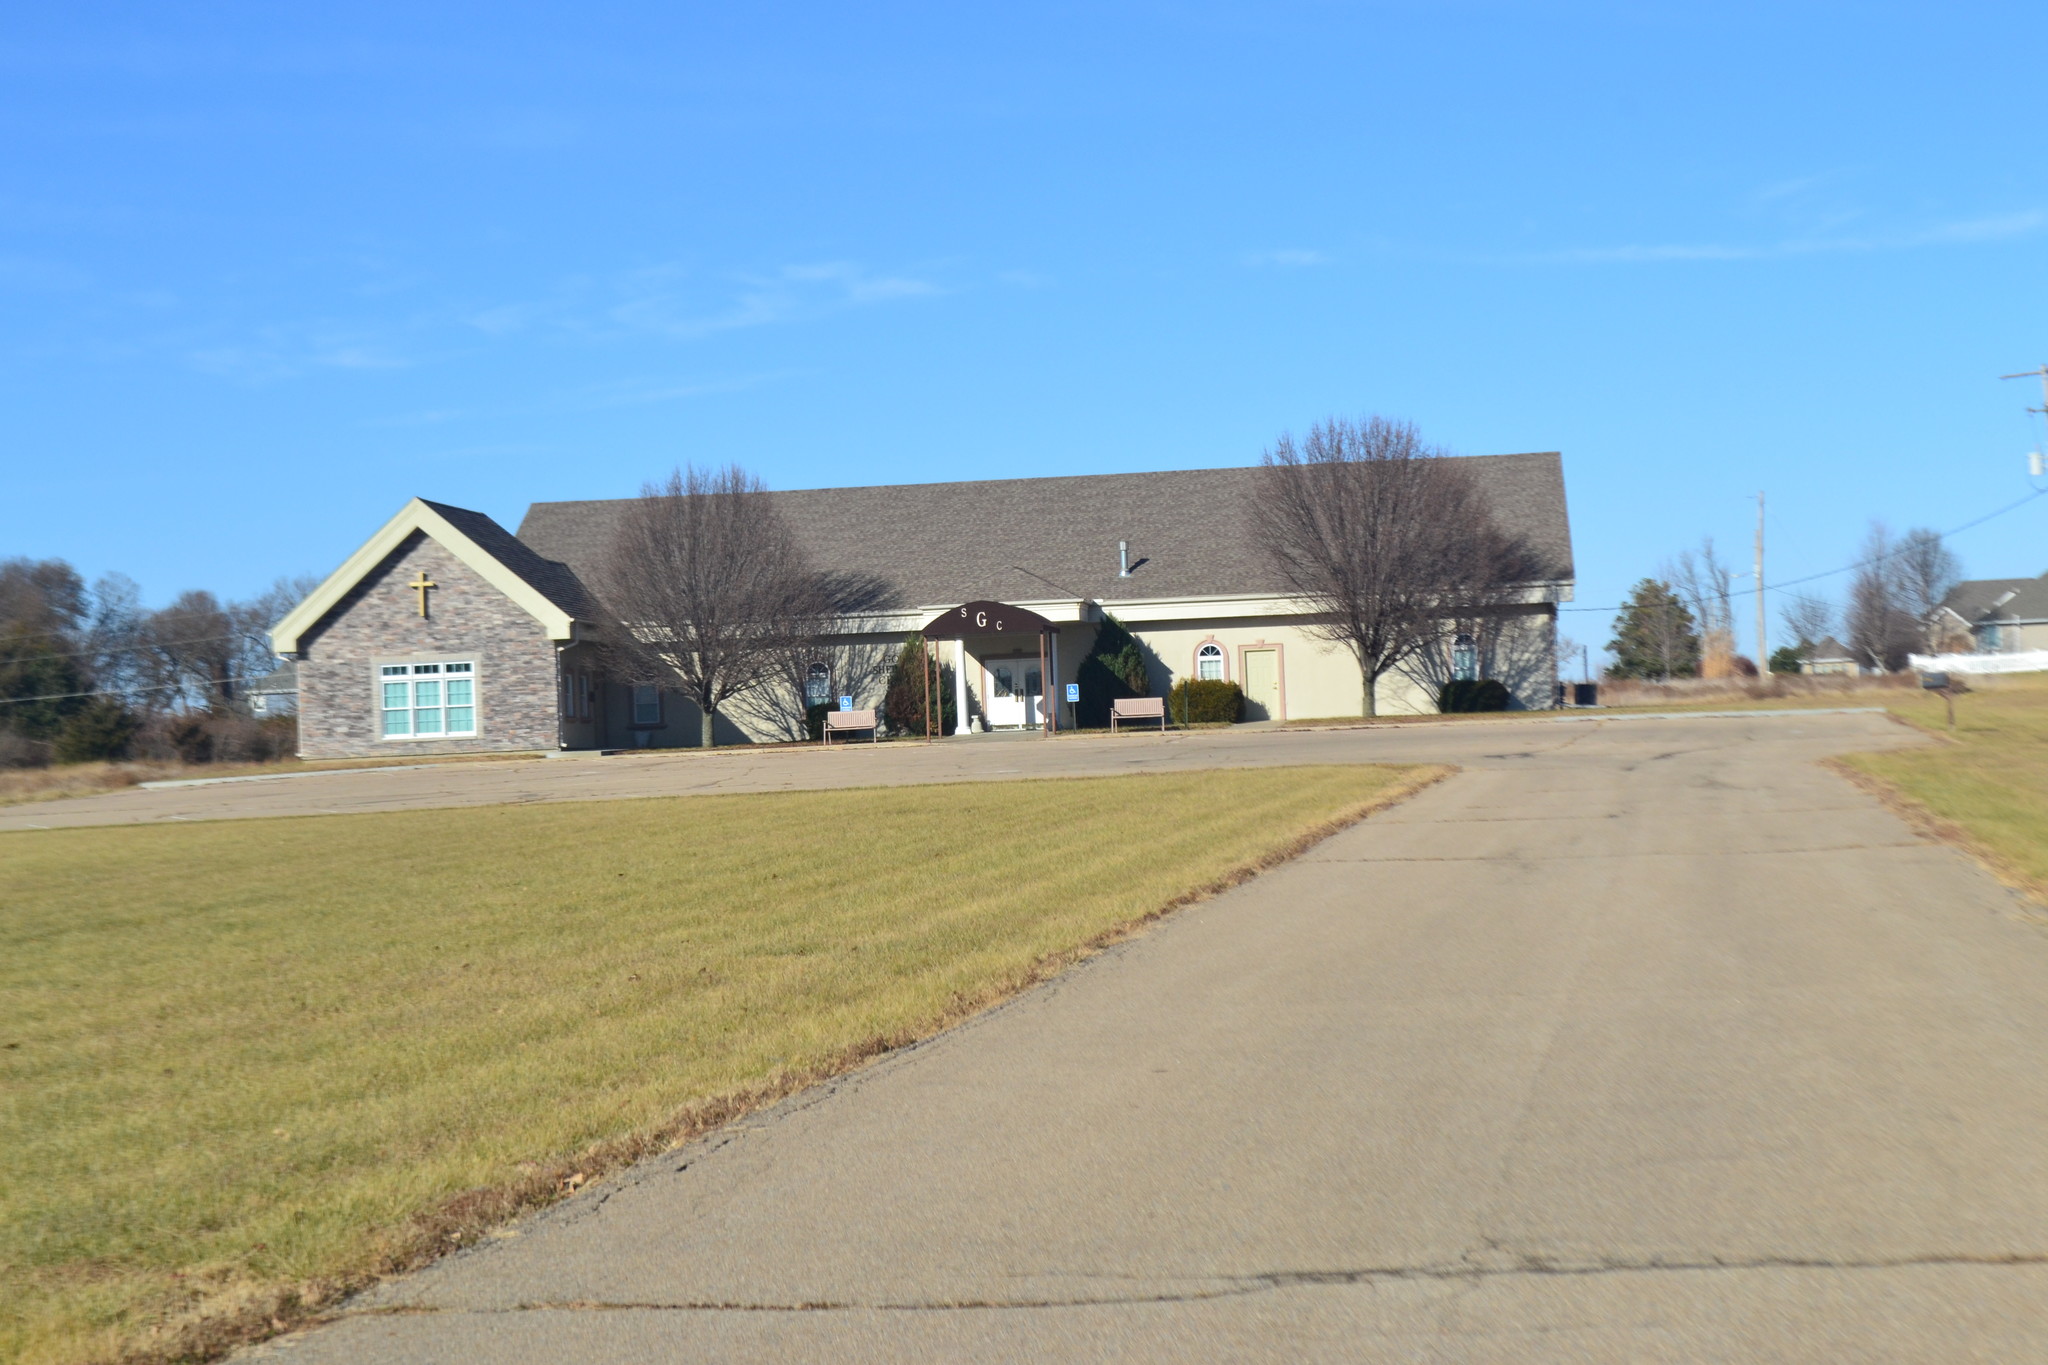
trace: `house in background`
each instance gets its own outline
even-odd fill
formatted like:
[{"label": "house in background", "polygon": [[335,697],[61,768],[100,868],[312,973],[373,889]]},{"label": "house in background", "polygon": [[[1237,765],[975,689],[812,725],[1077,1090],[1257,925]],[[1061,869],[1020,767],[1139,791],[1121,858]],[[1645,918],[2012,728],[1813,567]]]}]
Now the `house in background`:
[{"label": "house in background", "polygon": [[[1286,589],[1247,518],[1253,468],[766,492],[816,567],[880,584],[883,607],[844,619],[819,655],[843,658],[853,649],[892,657],[905,640],[964,603],[1006,604],[1046,623],[1027,635],[981,626],[938,647],[954,671],[960,714],[977,728],[1036,728],[1075,678],[1107,613],[1139,641],[1155,696],[1187,677],[1238,682],[1250,720],[1358,716],[1362,702],[1360,673],[1349,651],[1315,635],[1313,608]],[[484,514],[415,498],[273,630],[273,648],[298,669],[301,751],[307,758],[382,753],[681,747],[696,744],[701,728],[694,703],[670,689],[628,686],[605,676],[598,644],[607,626],[587,589],[628,501],[534,503],[514,536]],[[1553,705],[1557,605],[1572,599],[1573,565],[1560,456],[1548,453],[1465,458],[1499,521],[1539,552],[1544,576],[1519,586],[1485,623],[1406,676],[1382,678],[1376,700],[1382,712],[1433,712],[1436,683],[1458,676],[1499,678],[1522,708]],[[720,710],[718,742],[758,741],[800,735],[804,702],[856,693],[855,706],[877,705],[880,680],[849,682],[823,656],[782,692]]]},{"label": "house in background", "polygon": [[276,670],[246,685],[242,690],[251,714],[258,718],[295,714],[297,708],[297,682],[295,665],[286,661]]},{"label": "house in background", "polygon": [[1944,637],[1964,636],[1968,646],[1952,652],[2011,653],[2048,648],[2048,575],[2036,578],[1964,581],[1953,588],[1937,612],[1937,633]]},{"label": "house in background", "polygon": [[1856,675],[1864,671],[1852,651],[1830,635],[1811,646],[1800,660],[1800,670],[1802,674],[1824,676]]}]

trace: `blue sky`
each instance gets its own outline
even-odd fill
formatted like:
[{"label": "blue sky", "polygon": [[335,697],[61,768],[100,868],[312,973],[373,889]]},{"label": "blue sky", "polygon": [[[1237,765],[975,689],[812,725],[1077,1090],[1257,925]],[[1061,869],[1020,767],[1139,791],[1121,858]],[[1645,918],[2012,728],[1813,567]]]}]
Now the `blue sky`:
[{"label": "blue sky", "polygon": [[[1613,602],[1663,558],[1711,533],[1746,562],[1756,490],[1770,493],[1773,581],[1847,562],[1871,519],[1945,529],[2024,495],[2036,390],[1997,376],[2048,361],[2048,185],[2039,174],[2048,10],[2038,5],[1105,4],[965,14],[963,6],[396,6],[10,6],[0,39],[0,554],[63,555],[89,573],[125,570],[157,601],[191,585],[244,595],[283,573],[326,572],[413,493],[480,508],[513,526],[529,500],[625,495],[678,462],[739,460],[779,487],[1251,464],[1276,434],[1334,413],[1400,415],[1460,452],[1564,451],[1584,606]],[[2048,570],[2048,497],[1955,542],[1974,576]],[[1598,646],[1607,618],[1581,611],[1565,630]]]}]

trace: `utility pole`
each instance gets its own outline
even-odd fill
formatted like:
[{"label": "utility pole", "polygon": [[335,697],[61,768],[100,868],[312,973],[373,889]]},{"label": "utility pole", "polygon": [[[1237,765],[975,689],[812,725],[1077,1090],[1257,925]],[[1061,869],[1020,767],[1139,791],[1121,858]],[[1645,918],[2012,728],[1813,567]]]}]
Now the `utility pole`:
[{"label": "utility pole", "polygon": [[1766,625],[1767,615],[1764,590],[1765,496],[1761,490],[1758,495],[1757,523],[1755,545],[1755,558],[1757,663],[1760,681],[1767,679],[1770,671],[1767,650]]},{"label": "utility pole", "polygon": [[[2048,363],[2032,370],[2000,376],[2001,380],[2020,379],[2038,377],[2042,386],[2043,404],[2040,408],[2027,408],[2030,413],[2040,413],[2048,420]],[[2044,447],[2044,451],[2032,453],[2030,461],[2030,473],[2037,477],[2042,473],[2044,457],[2048,457],[2048,447]]]}]

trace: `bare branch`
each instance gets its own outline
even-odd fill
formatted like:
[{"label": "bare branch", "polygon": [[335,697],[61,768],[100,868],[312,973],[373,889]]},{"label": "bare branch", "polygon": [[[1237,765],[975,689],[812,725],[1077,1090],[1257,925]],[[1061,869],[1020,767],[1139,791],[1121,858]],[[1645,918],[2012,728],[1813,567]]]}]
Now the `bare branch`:
[{"label": "bare branch", "polygon": [[675,471],[663,483],[651,483],[623,510],[593,586],[617,625],[604,639],[610,671],[625,681],[675,688],[691,696],[700,708],[703,744],[711,745],[715,714],[729,701],[762,688],[794,645],[815,638],[836,613],[826,581],[812,571],[794,536],[755,477],[735,465],[709,471],[693,466]]},{"label": "bare branch", "polygon": [[1376,713],[1375,685],[1385,674],[1410,664],[1426,651],[1442,649],[1462,623],[1488,617],[1507,600],[1514,585],[1542,578],[1542,566],[1528,544],[1504,531],[1470,473],[1443,451],[1425,444],[1413,425],[1374,416],[1357,423],[1339,419],[1318,423],[1300,444],[1285,435],[1266,453],[1249,508],[1255,535],[1290,590],[1312,603],[1321,620],[1309,629],[1351,650],[1361,669],[1365,715]]}]

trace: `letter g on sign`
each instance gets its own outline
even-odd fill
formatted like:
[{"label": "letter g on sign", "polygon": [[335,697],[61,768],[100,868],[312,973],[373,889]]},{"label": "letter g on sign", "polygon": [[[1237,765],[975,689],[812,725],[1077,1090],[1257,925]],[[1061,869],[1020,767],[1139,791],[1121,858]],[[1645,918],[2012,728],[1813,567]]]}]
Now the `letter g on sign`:
[{"label": "letter g on sign", "polygon": [[986,627],[987,623],[987,616],[986,612],[977,612],[975,615],[975,622],[978,627]]}]

